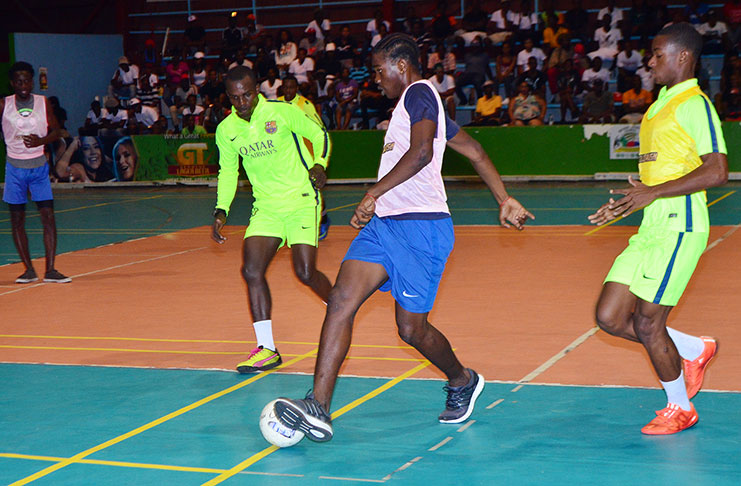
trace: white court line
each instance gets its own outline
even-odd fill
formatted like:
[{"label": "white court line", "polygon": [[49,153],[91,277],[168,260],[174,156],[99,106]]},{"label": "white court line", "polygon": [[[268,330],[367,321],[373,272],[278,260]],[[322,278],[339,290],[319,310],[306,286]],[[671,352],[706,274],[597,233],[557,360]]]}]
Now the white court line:
[{"label": "white court line", "polygon": [[454,438],[452,436],[448,436],[439,443],[432,447],[427,450],[430,451],[434,451],[438,449],[444,445],[448,442]]},{"label": "white court line", "polygon": [[469,421],[458,429],[457,432],[459,432],[459,433],[464,431],[476,422],[476,420],[469,420]]},{"label": "white court line", "polygon": [[[88,272],[82,274],[74,275],[70,278],[74,279],[112,270],[125,267],[171,257],[205,249],[207,246],[186,250],[169,254],[142,260],[126,263]],[[11,291],[0,293],[0,297],[32,288],[47,284],[52,285],[67,285],[65,284],[51,284],[40,281],[41,282],[31,285],[26,285]]]},{"label": "white court line", "polygon": [[335,477],[325,476],[319,476],[319,479],[331,480],[346,481],[359,482],[380,483],[384,483],[386,480],[367,479],[357,478]]},{"label": "white court line", "polygon": [[498,405],[504,401],[504,399],[499,399],[497,400],[486,407],[486,409],[491,409]]},{"label": "white court line", "polygon": [[382,482],[384,482],[390,480],[393,475],[398,472],[405,470],[416,462],[422,459],[422,456],[418,456],[409,461],[401,466],[391,473],[385,476],[382,480]]},{"label": "white court line", "polygon": [[702,254],[706,253],[716,246],[729,237],[737,230],[741,227],[741,222],[730,229],[730,230],[707,246],[707,247]]}]

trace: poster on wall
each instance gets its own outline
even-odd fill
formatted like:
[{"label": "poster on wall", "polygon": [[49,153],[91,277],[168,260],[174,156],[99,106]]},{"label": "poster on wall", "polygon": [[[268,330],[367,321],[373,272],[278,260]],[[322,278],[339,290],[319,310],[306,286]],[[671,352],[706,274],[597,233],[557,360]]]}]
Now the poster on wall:
[{"label": "poster on wall", "polygon": [[197,137],[178,135],[135,135],[121,137],[81,136],[62,139],[47,147],[47,154],[51,167],[50,171],[55,182],[83,182],[87,183],[104,182],[157,181],[174,178],[216,177],[218,173],[218,153],[213,136]]},{"label": "poster on wall", "polygon": [[48,71],[46,67],[40,67],[39,70],[39,88],[43,91],[48,89]]},{"label": "poster on wall", "polygon": [[610,150],[610,159],[638,159],[639,153],[639,137],[640,125],[634,124],[629,125],[612,125],[609,130]]}]

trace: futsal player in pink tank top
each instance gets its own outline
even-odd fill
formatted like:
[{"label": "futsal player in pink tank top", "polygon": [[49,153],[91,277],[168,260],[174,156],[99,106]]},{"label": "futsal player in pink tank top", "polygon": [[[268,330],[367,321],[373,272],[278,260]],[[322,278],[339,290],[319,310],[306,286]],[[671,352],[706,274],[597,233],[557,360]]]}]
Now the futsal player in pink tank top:
[{"label": "futsal player in pink tank top", "polygon": [[32,265],[25,227],[25,209],[28,191],[38,207],[43,228],[46,261],[45,282],[64,283],[72,280],[56,270],[54,265],[57,239],[51,186],[49,178],[49,167],[44,151],[44,146],[61,138],[59,127],[49,102],[44,96],[32,94],[34,71],[31,65],[25,62],[17,62],[9,69],[9,78],[14,94],[0,100],[0,112],[2,116],[2,127],[7,153],[3,199],[9,206],[13,240],[25,269],[24,273],[16,279],[16,283],[30,283],[39,280]]},{"label": "futsal player in pink tank top", "polygon": [[507,193],[499,175],[482,147],[447,117],[440,96],[431,84],[421,76],[418,48],[413,38],[405,34],[392,34],[381,40],[373,50],[373,68],[387,98],[398,99],[384,141],[377,183],[370,188],[356,209],[350,224],[361,230],[348,249],[330,296],[322,331],[315,370],[313,391],[302,400],[278,399],[275,406],[275,414],[286,427],[302,431],[312,440],[321,442],[330,440],[333,434],[330,415],[330,405],[339,369],[349,349],[354,317],[360,306],[377,290],[390,291],[396,302],[396,322],[400,337],[416,349],[448,377],[446,406],[437,419],[442,423],[459,423],[467,420],[484,385],[484,377],[461,364],[444,335],[429,323],[427,316],[432,308],[444,267],[453,245],[453,228],[441,174],[443,156],[446,144],[469,159],[500,205],[500,224],[522,229],[526,219],[535,217]]}]

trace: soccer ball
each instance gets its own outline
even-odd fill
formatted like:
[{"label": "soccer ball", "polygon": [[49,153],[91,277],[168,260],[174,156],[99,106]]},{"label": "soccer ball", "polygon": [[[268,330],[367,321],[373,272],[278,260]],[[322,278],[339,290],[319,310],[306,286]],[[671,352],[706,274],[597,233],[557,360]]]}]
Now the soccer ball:
[{"label": "soccer ball", "polygon": [[305,434],[298,430],[293,430],[280,423],[276,416],[274,407],[277,399],[268,403],[263,409],[260,416],[259,423],[260,430],[265,440],[274,445],[281,448],[291,447],[299,442],[304,438]]}]

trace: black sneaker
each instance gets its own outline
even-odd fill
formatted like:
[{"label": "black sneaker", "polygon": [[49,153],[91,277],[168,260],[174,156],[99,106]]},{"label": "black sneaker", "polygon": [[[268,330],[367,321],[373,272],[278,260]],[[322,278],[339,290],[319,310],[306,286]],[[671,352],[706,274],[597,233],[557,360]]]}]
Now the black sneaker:
[{"label": "black sneaker", "polygon": [[22,284],[30,283],[38,281],[38,276],[33,268],[29,268],[21,275],[15,280],[15,283]]},{"label": "black sneaker", "polygon": [[311,440],[317,442],[322,442],[329,441],[333,435],[333,430],[330,416],[314,397],[313,393],[308,393],[305,399],[292,400],[285,398],[278,398],[274,406],[276,416],[283,425],[293,430],[300,430]]},{"label": "black sneaker", "polygon": [[460,423],[469,418],[473,411],[475,402],[483,389],[485,383],[483,376],[468,368],[469,373],[471,377],[468,384],[458,387],[451,387],[447,385],[442,388],[447,392],[446,409],[439,415],[439,422],[444,423]]},{"label": "black sneaker", "polygon": [[71,282],[71,278],[66,276],[62,274],[56,270],[51,270],[46,272],[44,278],[44,282],[55,283],[66,283]]}]

